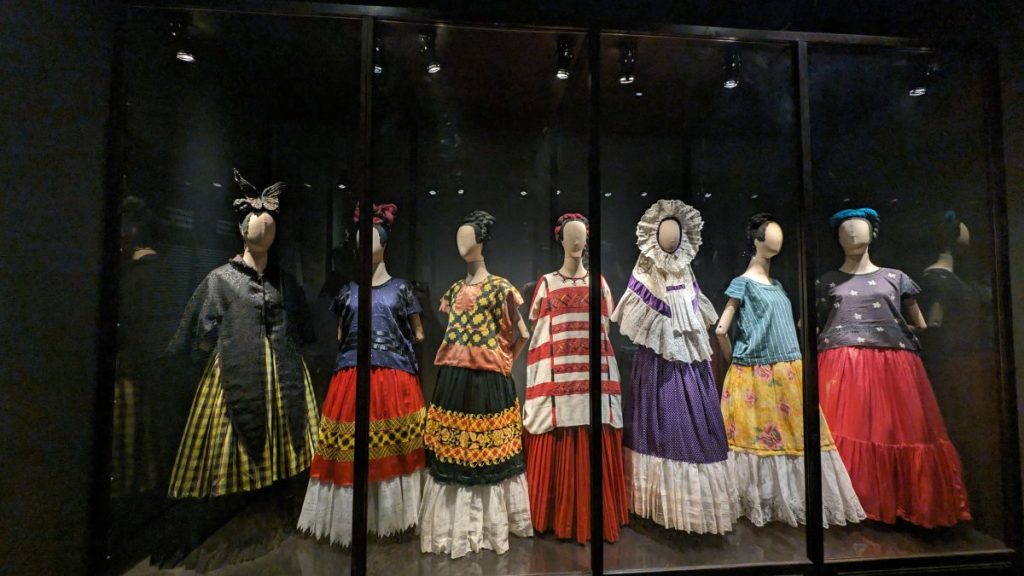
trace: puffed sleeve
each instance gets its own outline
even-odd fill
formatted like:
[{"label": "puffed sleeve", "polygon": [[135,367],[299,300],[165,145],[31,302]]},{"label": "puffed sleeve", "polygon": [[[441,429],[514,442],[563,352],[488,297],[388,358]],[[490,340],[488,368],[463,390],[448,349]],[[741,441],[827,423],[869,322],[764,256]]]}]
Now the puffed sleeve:
[{"label": "puffed sleeve", "polygon": [[733,279],[725,291],[726,296],[737,299],[742,302],[745,295],[748,282],[746,279],[741,276]]},{"label": "puffed sleeve", "polygon": [[901,298],[910,298],[917,295],[922,291],[918,284],[913,281],[909,276],[902,272],[899,272],[899,287]]}]

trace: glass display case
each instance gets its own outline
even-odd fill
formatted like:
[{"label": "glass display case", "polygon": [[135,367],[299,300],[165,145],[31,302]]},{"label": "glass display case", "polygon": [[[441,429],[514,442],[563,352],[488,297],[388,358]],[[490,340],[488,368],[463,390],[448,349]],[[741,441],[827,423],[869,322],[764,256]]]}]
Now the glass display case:
[{"label": "glass display case", "polygon": [[659,26],[632,30],[448,20],[436,14],[371,7],[271,3],[260,13],[214,9],[125,8],[117,149],[121,243],[108,528],[109,572],[142,575],[174,570],[311,574],[531,574],[661,572],[839,573],[866,569],[1011,570],[1019,563],[1020,501],[1014,389],[1004,366],[1007,288],[1000,281],[1001,194],[993,177],[986,55],[964,47],[923,48],[906,39]]}]

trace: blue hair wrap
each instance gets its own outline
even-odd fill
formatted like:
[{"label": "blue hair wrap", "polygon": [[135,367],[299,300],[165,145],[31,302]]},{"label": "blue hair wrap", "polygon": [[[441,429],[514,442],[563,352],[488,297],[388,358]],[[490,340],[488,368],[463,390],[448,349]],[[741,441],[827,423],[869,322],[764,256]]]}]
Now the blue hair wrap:
[{"label": "blue hair wrap", "polygon": [[856,208],[854,209],[847,209],[841,210],[833,214],[829,220],[830,225],[834,228],[838,227],[843,221],[853,218],[862,218],[867,220],[876,226],[881,222],[878,214],[874,209],[868,208]]}]

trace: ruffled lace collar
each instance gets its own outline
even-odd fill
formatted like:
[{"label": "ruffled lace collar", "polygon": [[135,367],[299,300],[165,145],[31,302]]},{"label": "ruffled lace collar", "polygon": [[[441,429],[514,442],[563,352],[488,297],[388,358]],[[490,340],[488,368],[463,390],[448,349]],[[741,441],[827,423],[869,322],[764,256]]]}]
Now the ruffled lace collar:
[{"label": "ruffled lace collar", "polygon": [[[637,245],[640,250],[643,268],[648,269],[652,266],[670,275],[676,275],[682,273],[695,257],[702,242],[701,237],[703,221],[698,210],[679,200],[659,200],[646,210],[636,228]],[[675,219],[680,223],[681,234],[679,245],[674,252],[667,252],[662,249],[658,241],[658,228],[665,219]]]}]

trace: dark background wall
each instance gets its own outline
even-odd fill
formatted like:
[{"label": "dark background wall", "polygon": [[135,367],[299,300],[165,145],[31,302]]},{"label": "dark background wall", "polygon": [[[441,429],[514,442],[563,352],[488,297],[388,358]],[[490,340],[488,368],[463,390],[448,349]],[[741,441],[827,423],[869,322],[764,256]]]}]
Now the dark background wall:
[{"label": "dark background wall", "polygon": [[0,574],[72,574],[84,572],[89,521],[88,496],[92,479],[93,412],[97,362],[99,292],[106,151],[105,125],[109,103],[113,36],[112,2],[91,2],[14,0],[0,10],[2,45],[0,101],[0,244],[4,247],[0,262],[0,355],[0,519]]},{"label": "dark background wall", "polygon": [[[1,47],[0,63],[0,236],[4,250],[0,259],[0,441],[0,574],[85,574],[90,531],[94,415],[100,335],[98,331],[105,191],[106,132],[114,35],[114,1],[8,0],[0,13]],[[1003,49],[1003,88],[1014,309],[1021,310],[1024,291],[1024,46],[1018,6],[988,4],[989,10],[963,4],[911,2],[901,3],[765,2],[725,10],[726,3],[691,2],[683,6],[650,2],[635,12],[649,18],[713,25],[939,37],[971,34],[983,29],[983,17],[995,14]],[[1024,368],[1024,337],[1016,339],[1017,363]],[[1015,317],[1016,334],[1024,334],[1024,311]],[[570,2],[549,7],[569,13]]]}]

